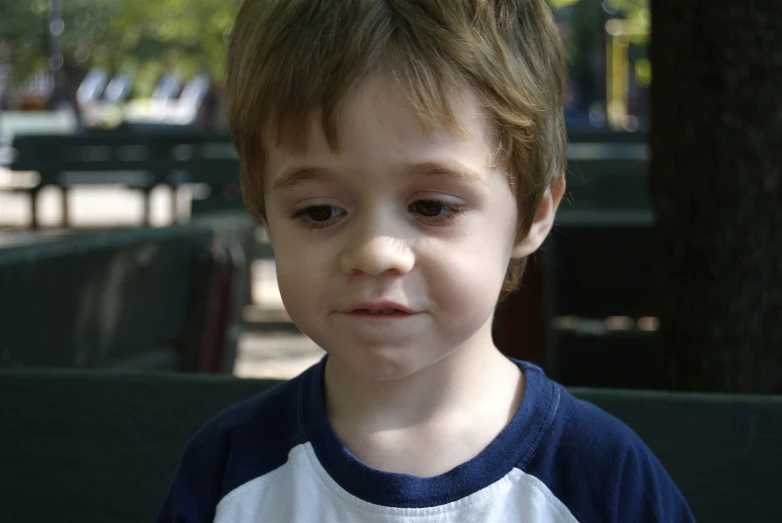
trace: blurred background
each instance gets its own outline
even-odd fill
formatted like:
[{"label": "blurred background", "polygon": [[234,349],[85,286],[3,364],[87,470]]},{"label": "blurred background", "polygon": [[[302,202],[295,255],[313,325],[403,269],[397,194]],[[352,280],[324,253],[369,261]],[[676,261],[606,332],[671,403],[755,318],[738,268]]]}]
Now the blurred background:
[{"label": "blurred background", "polygon": [[[0,364],[10,366],[70,366],[84,368],[123,368],[128,365],[162,369],[230,373],[245,376],[291,377],[317,360],[323,353],[288,321],[276,287],[274,260],[263,234],[244,211],[239,194],[237,157],[228,137],[222,90],[224,57],[238,0],[0,0],[0,239],[0,260],[6,259],[0,279]],[[647,50],[650,27],[648,0],[549,0],[567,47],[570,71],[565,115],[571,136],[571,185],[562,224],[593,222],[594,215],[578,216],[577,212],[622,212],[648,229],[651,222],[646,182],[648,157],[647,137],[651,68]],[[647,303],[626,305],[627,296],[610,297],[620,305],[588,318],[579,304],[563,309],[541,270],[531,270],[524,298],[510,301],[498,316],[495,338],[507,354],[549,364],[553,373],[578,385],[580,377],[556,372],[559,350],[573,341],[560,336],[635,334],[639,346],[651,346],[657,322]],[[646,245],[642,240],[635,253],[642,268],[626,278],[646,277]],[[187,239],[194,244],[191,255],[183,257],[171,246]],[[565,232],[578,250],[584,231],[594,236],[592,228],[576,227],[578,234]],[[582,274],[561,266],[577,287]],[[194,274],[208,274],[212,287],[194,281]]]},{"label": "blurred background", "polygon": [[[190,125],[204,129],[225,127],[220,95],[226,43],[238,1],[196,0],[36,0],[29,2],[2,0],[3,19],[0,23],[0,92],[7,122],[4,128],[8,134],[16,127],[15,113],[36,113],[42,126],[46,115],[52,118],[52,129],[73,131],[86,128],[113,128],[124,123]],[[648,119],[648,88],[652,77],[647,51],[650,23],[648,0],[549,0],[566,43],[571,67],[566,112],[569,124],[578,128],[606,128],[631,131],[646,129]]]},{"label": "blurred background", "polygon": [[[276,290],[274,257],[264,235],[243,209],[238,181],[238,160],[227,132],[223,92],[223,61],[238,0],[0,0],[0,283],[0,365],[111,368],[125,365],[254,376],[291,377],[318,359],[322,352],[290,323]],[[642,388],[659,388],[659,311],[655,266],[655,222],[650,181],[650,0],[548,0],[568,50],[569,76],[565,114],[568,130],[568,192],[552,238],[531,262],[522,290],[500,306],[495,324],[495,342],[509,355],[535,361],[567,385]],[[682,18],[668,8],[672,20]]]}]

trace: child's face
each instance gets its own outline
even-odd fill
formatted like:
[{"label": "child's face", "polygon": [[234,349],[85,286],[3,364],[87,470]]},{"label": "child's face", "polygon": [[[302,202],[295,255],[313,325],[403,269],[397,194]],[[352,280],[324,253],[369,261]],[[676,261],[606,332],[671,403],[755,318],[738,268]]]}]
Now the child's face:
[{"label": "child's face", "polygon": [[[369,78],[348,101],[339,120],[340,155],[331,152],[316,119],[310,126],[309,150],[301,156],[264,142],[267,157],[265,185],[267,224],[276,259],[280,291],[287,310],[301,330],[348,368],[372,380],[399,379],[425,368],[457,350],[490,348],[493,312],[510,258],[528,255],[540,245],[535,241],[513,246],[518,211],[503,168],[491,166],[494,142],[489,127],[472,98],[464,107],[454,107],[466,135],[457,135],[444,128],[427,134],[410,111],[392,95],[381,78]],[[355,308],[395,306],[406,310],[392,315],[372,314]]]}]

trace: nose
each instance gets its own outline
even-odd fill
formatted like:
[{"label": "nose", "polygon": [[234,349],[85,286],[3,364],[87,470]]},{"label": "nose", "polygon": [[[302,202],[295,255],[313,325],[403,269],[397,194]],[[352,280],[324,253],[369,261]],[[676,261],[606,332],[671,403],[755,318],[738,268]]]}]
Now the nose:
[{"label": "nose", "polygon": [[411,271],[415,262],[414,252],[404,240],[387,234],[366,231],[355,235],[344,249],[340,257],[340,268],[347,274],[364,274],[370,276],[379,276],[387,272],[401,274],[405,274]]}]

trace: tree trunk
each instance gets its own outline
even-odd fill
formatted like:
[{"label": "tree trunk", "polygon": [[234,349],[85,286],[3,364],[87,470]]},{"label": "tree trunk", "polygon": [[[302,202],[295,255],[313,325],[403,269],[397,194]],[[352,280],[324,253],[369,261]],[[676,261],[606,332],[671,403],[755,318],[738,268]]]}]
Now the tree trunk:
[{"label": "tree trunk", "polygon": [[651,91],[651,193],[657,219],[658,307],[660,322],[661,385],[671,389],[763,393],[782,393],[782,0],[651,0],[653,32],[651,50],[654,79]]}]

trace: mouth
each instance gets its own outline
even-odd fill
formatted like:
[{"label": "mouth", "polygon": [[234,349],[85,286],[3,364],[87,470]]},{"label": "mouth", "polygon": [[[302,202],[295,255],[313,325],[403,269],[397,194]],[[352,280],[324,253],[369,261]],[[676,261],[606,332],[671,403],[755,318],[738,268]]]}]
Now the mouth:
[{"label": "mouth", "polygon": [[359,303],[353,306],[346,311],[350,316],[362,316],[382,318],[387,317],[404,317],[413,315],[416,312],[399,303],[387,302],[366,302],[364,303]]},{"label": "mouth", "polygon": [[394,317],[409,316],[413,314],[411,313],[397,309],[389,308],[382,309],[356,309],[349,312],[350,315],[359,316],[384,317]]}]

